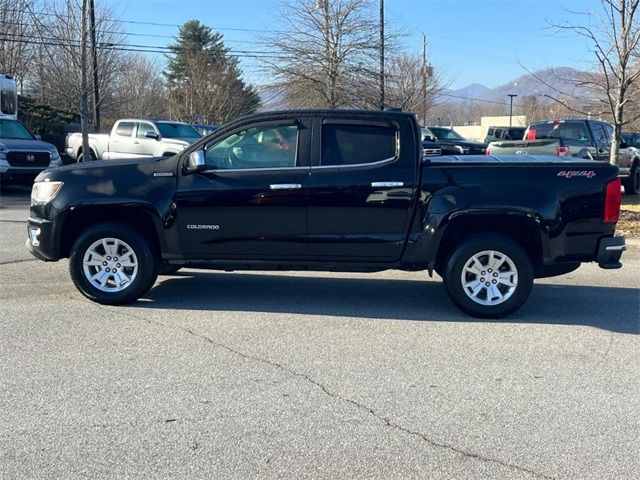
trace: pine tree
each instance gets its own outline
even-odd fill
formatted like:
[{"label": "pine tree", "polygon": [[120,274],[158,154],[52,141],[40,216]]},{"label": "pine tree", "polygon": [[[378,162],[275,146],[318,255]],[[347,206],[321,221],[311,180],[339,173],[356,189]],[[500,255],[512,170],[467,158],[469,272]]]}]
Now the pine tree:
[{"label": "pine tree", "polygon": [[168,63],[165,75],[167,79],[172,117],[186,121],[202,123],[225,123],[241,115],[254,112],[260,104],[260,99],[253,87],[244,82],[238,60],[230,54],[229,50],[224,44],[222,35],[196,20],[189,20],[181,26],[175,44],[170,46],[171,53],[168,57]]}]

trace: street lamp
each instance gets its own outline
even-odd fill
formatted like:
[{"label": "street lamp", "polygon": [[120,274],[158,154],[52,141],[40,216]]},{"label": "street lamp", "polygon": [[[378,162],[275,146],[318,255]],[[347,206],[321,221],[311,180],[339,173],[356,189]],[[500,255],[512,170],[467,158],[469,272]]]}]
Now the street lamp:
[{"label": "street lamp", "polygon": [[516,94],[508,94],[508,95],[510,98],[510,114],[509,116],[510,120],[509,125],[511,128],[512,124],[513,108],[513,98],[519,96]]}]

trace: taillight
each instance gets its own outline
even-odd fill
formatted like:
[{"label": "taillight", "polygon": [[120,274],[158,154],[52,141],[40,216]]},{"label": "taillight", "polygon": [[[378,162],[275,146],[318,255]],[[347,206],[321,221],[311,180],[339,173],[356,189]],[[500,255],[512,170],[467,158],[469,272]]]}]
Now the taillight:
[{"label": "taillight", "polygon": [[607,184],[606,189],[605,196],[603,220],[606,223],[617,223],[619,219],[621,200],[621,181],[619,177]]},{"label": "taillight", "polygon": [[491,155],[490,148],[487,147],[485,151],[485,155],[489,156]]},{"label": "taillight", "polygon": [[568,147],[558,146],[556,149],[556,155],[559,156],[565,156],[569,153],[569,149]]}]

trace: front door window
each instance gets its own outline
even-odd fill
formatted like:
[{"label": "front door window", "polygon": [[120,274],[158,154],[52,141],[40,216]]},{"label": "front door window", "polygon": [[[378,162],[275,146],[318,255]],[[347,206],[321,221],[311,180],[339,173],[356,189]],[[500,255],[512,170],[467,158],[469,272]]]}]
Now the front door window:
[{"label": "front door window", "polygon": [[248,128],[234,133],[222,140],[207,146],[205,150],[206,154],[206,163],[212,169],[224,170],[233,169],[260,169],[296,167],[298,144],[298,125],[286,124],[271,124]]}]

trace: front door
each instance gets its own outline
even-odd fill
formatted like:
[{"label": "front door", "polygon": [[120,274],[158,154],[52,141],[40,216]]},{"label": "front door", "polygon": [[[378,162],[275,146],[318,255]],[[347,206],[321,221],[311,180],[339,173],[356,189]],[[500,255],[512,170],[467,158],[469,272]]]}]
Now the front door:
[{"label": "front door", "polygon": [[271,256],[291,259],[302,258],[307,255],[307,203],[310,165],[309,156],[310,129],[305,118],[279,118],[266,122],[249,124],[213,138],[204,148],[208,170],[202,173],[180,176],[176,200],[179,227],[184,253],[187,258],[214,259],[267,259]]},{"label": "front door", "polygon": [[[319,153],[311,170],[309,198],[309,230],[310,254],[320,260],[324,257],[332,259],[392,262],[400,258],[409,228],[411,206],[415,199],[417,183],[418,152],[414,146],[418,144],[417,131],[413,132],[412,123],[406,121],[402,127],[394,122],[381,122],[374,119],[353,121],[346,116],[337,114],[316,120],[314,140],[314,151]],[[399,138],[406,139],[407,143],[401,146]]]},{"label": "front door", "polygon": [[158,140],[155,138],[151,138],[146,136],[148,132],[158,135],[160,134],[151,123],[145,122],[137,123],[136,136],[134,143],[134,153],[138,156],[148,156],[150,157],[156,155]]}]

